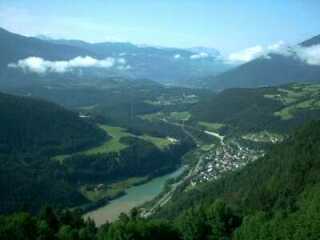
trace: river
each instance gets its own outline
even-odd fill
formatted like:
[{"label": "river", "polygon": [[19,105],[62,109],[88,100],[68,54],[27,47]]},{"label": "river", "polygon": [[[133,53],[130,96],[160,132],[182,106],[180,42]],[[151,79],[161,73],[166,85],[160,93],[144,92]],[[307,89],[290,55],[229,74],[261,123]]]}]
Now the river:
[{"label": "river", "polygon": [[103,224],[107,221],[113,221],[117,219],[122,212],[129,213],[132,208],[139,206],[146,202],[151,200],[159,194],[160,194],[164,187],[167,180],[174,178],[182,174],[186,167],[183,166],[173,172],[153,179],[143,184],[136,186],[131,187],[126,190],[126,195],[120,197],[116,199],[111,201],[106,205],[95,210],[89,212],[84,215],[84,219],[89,217],[94,220],[97,226],[101,226]]}]

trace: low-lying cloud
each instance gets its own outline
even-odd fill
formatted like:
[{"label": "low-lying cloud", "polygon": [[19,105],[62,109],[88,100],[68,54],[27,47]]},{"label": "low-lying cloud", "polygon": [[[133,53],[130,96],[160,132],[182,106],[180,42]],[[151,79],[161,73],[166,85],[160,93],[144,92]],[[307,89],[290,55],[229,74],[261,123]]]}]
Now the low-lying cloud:
[{"label": "low-lying cloud", "polygon": [[268,59],[271,58],[271,54],[276,54],[289,57],[292,57],[306,63],[310,65],[320,65],[320,45],[315,45],[308,47],[301,46],[299,45],[291,47],[280,41],[280,42],[267,46],[263,46],[259,45],[249,48],[243,50],[238,52],[232,53],[227,57],[227,62],[232,63],[243,63],[251,61],[257,58],[263,57]]},{"label": "low-lying cloud", "polygon": [[126,70],[131,68],[127,65],[127,61],[123,58],[115,58],[109,57],[101,60],[93,58],[89,56],[83,57],[80,56],[66,61],[65,60],[61,61],[52,61],[44,60],[43,58],[37,57],[32,56],[24,59],[19,60],[17,63],[12,63],[8,64],[8,67],[13,68],[19,68],[27,72],[32,72],[40,74],[51,73],[64,73],[73,70],[77,68],[97,68],[108,69],[113,67],[117,67],[119,69]]},{"label": "low-lying cloud", "polygon": [[228,60],[231,62],[248,62],[260,56],[263,51],[263,48],[260,46],[256,46],[242,50],[238,52],[232,53],[228,56]]},{"label": "low-lying cloud", "polygon": [[295,53],[298,57],[300,59],[310,65],[319,65],[320,67],[320,45],[313,45],[315,46],[305,47],[298,47],[295,49]]},{"label": "low-lying cloud", "polygon": [[247,48],[243,50],[233,53],[232,53],[228,56],[227,60],[231,62],[239,62],[239,63],[252,61],[253,59],[265,56],[265,57],[269,55],[271,53],[280,53],[285,54],[286,52],[287,46],[281,41],[272,45],[267,46],[263,46],[259,45],[253,47]]},{"label": "low-lying cloud", "polygon": [[176,54],[172,57],[175,59],[180,59],[182,56],[180,54]]},{"label": "low-lying cloud", "polygon": [[198,59],[202,59],[210,57],[209,56],[209,54],[204,52],[200,52],[202,53],[195,54],[190,56],[190,59],[194,60]]}]

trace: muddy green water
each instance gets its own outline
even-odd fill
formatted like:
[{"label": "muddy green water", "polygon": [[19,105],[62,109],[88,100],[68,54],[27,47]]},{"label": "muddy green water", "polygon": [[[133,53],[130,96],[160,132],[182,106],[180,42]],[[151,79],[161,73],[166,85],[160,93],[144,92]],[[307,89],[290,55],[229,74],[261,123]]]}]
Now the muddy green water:
[{"label": "muddy green water", "polygon": [[178,169],[172,173],[155,178],[141,185],[131,187],[126,190],[126,195],[123,196],[111,201],[106,205],[95,210],[89,212],[84,215],[85,219],[89,217],[94,220],[97,226],[103,225],[106,221],[113,221],[117,219],[122,212],[129,213],[131,209],[151,200],[159,194],[161,193],[167,180],[174,178],[182,174],[185,169],[183,166]]}]

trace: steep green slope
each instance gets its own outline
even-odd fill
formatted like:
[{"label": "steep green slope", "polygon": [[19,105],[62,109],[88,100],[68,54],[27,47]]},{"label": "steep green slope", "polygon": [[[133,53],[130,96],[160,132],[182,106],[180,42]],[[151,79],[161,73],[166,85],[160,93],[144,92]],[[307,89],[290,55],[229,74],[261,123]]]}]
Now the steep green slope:
[{"label": "steep green slope", "polygon": [[257,132],[266,130],[284,133],[303,124],[307,120],[318,119],[320,116],[319,99],[320,90],[318,84],[291,84],[278,87],[268,87],[253,89],[228,89],[220,93],[202,101],[193,107],[192,112],[195,121],[200,121],[218,123],[228,126],[221,130],[226,133],[247,132]]},{"label": "steep green slope", "polygon": [[309,123],[300,129],[285,142],[277,145],[264,157],[242,169],[212,183],[208,183],[193,190],[176,194],[172,202],[170,203],[158,213],[158,217],[171,218],[171,220],[148,219],[140,218],[137,209],[132,210],[129,216],[122,214],[118,220],[112,223],[107,223],[97,230],[91,220],[84,222],[77,213],[63,212],[55,212],[49,208],[44,209],[40,215],[33,217],[25,213],[15,214],[7,216],[0,216],[0,237],[7,239],[28,239],[42,238],[49,239],[162,239],[182,240],[223,239],[248,240],[287,239],[299,240],[304,239],[317,240],[320,236],[320,160],[320,121]]},{"label": "steep green slope", "polygon": [[49,160],[49,157],[58,153],[66,153],[75,149],[88,147],[106,139],[106,134],[95,126],[79,118],[78,115],[54,104],[25,97],[18,97],[4,94],[0,94],[0,168],[0,212],[8,212],[23,208],[30,210],[35,210],[40,208],[45,203],[64,206],[71,206],[87,202],[76,190],[75,187],[68,183],[68,177],[63,166],[53,161]]},{"label": "steep green slope", "polygon": [[51,155],[60,152],[74,151],[78,148],[88,147],[96,144],[104,140],[105,136],[104,132],[99,129],[95,126],[81,119],[78,115],[59,106],[45,101],[33,99],[26,97],[18,97],[4,94],[0,94],[0,109],[1,113],[0,120],[0,148],[1,152],[10,154],[15,153],[28,153],[44,155]]},{"label": "steep green slope", "polygon": [[[2,134],[0,138],[0,168],[2,174],[0,184],[0,198],[1,212],[8,212],[25,205],[27,210],[36,210],[45,203],[67,207],[90,203],[78,192],[85,186],[93,186],[104,185],[106,190],[114,181],[123,181],[133,177],[150,178],[175,169],[181,160],[181,156],[193,147],[192,139],[187,138],[181,128],[164,123],[150,124],[142,121],[138,115],[147,111],[153,111],[158,108],[144,103],[144,99],[153,99],[152,93],[158,89],[153,83],[149,88],[140,89],[138,84],[135,90],[126,87],[106,90],[80,89],[74,90],[70,88],[54,89],[42,93],[50,93],[46,97],[67,104],[64,97],[82,106],[89,104],[94,105],[78,109],[85,118],[80,118],[77,113],[72,112],[52,103],[27,97],[18,97],[4,94],[0,94],[0,130]],[[110,140],[108,136],[115,127],[97,127],[96,122],[113,126],[123,126],[124,135],[114,134]],[[168,136],[179,139],[173,144],[168,140]],[[102,196],[100,204],[105,203],[110,198]],[[133,98],[124,98],[130,89]],[[130,109],[134,103],[134,112]],[[173,90],[172,96],[178,90]]]},{"label": "steep green slope", "polygon": [[196,207],[202,204],[204,208],[208,210],[211,203],[218,199],[222,200],[230,206],[237,215],[244,219],[239,228],[233,228],[235,239],[316,239],[320,236],[316,230],[319,226],[320,214],[319,208],[320,188],[320,160],[320,122],[316,121],[308,124],[298,130],[285,142],[274,146],[264,157],[236,172],[229,174],[217,181],[205,184],[193,190],[176,194],[172,201],[157,214],[162,217],[174,217],[192,206]]}]

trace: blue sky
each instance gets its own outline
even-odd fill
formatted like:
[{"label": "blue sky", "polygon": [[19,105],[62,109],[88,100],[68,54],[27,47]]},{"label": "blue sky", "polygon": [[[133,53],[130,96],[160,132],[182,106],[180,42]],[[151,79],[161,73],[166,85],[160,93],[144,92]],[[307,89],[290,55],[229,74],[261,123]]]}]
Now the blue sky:
[{"label": "blue sky", "polygon": [[296,43],[320,33],[319,13],[320,9],[320,0],[240,0],[236,1],[232,0],[120,0],[58,0],[54,1],[32,0],[0,0],[0,26],[11,31],[27,35],[45,34],[57,38],[72,38],[95,42],[100,41],[129,41],[134,43],[178,47],[204,46],[216,48],[225,53],[230,53],[258,45],[270,45],[280,41],[291,44]]}]

